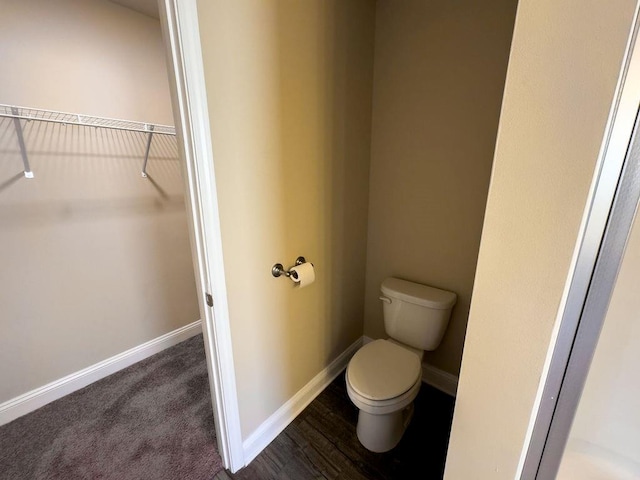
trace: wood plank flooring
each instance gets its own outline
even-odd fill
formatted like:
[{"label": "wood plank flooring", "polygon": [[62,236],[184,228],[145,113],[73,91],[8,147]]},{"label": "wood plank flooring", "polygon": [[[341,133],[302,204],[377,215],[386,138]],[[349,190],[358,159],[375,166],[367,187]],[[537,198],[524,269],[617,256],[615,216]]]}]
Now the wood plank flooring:
[{"label": "wood plank flooring", "polygon": [[415,404],[415,413],[412,421],[399,445],[389,452],[378,454],[366,450],[359,442],[356,435],[356,429],[358,410],[347,397],[343,372],[257,457],[245,468],[234,474],[223,470],[213,480],[334,479],[373,480],[382,479],[442,479],[454,404],[453,398],[423,383]]}]

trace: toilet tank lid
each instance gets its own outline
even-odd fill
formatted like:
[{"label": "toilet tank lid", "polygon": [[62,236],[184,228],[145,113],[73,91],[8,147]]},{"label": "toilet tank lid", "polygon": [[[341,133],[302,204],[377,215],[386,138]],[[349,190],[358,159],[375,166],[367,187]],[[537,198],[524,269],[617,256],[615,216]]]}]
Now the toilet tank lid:
[{"label": "toilet tank lid", "polygon": [[452,307],[456,302],[457,297],[455,293],[429,286],[392,277],[390,277],[382,281],[381,290],[384,295],[411,303],[436,309],[446,309]]}]

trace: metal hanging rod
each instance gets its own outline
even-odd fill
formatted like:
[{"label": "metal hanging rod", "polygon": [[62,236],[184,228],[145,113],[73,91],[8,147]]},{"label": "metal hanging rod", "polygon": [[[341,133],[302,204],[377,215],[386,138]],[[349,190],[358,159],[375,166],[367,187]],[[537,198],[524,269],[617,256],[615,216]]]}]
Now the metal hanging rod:
[{"label": "metal hanging rod", "polygon": [[24,174],[26,178],[35,178],[29,164],[25,145],[21,120],[50,122],[66,125],[75,125],[84,127],[105,128],[126,131],[146,133],[147,135],[144,160],[141,172],[142,177],[147,178],[146,170],[152,141],[154,135],[167,135],[172,136],[176,135],[175,127],[165,125],[144,123],[140,122],[90,116],[71,113],[0,104],[0,117],[11,118],[14,122],[24,168]]}]

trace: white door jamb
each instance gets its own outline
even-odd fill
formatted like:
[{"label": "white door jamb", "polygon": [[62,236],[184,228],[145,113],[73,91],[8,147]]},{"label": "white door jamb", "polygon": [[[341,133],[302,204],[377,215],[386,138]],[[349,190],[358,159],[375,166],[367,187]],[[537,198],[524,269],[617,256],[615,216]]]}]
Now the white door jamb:
[{"label": "white door jamb", "polygon": [[203,64],[198,24],[196,0],[158,0],[164,40],[168,57],[169,76],[177,135],[184,161],[185,182],[191,242],[207,360],[218,446],[225,467],[234,472],[245,466],[235,375],[224,269],[221,235]]}]

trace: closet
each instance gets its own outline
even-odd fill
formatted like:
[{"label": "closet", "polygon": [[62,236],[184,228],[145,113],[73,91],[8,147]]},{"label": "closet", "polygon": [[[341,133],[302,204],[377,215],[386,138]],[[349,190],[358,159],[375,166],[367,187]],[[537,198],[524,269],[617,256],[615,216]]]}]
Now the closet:
[{"label": "closet", "polygon": [[2,0],[4,26],[0,34],[0,58],[4,59],[0,80],[0,348],[0,404],[176,331],[181,332],[182,339],[199,331],[199,315],[184,201],[182,171],[175,134],[160,25],[158,20],[106,0],[31,0],[27,2]]}]

